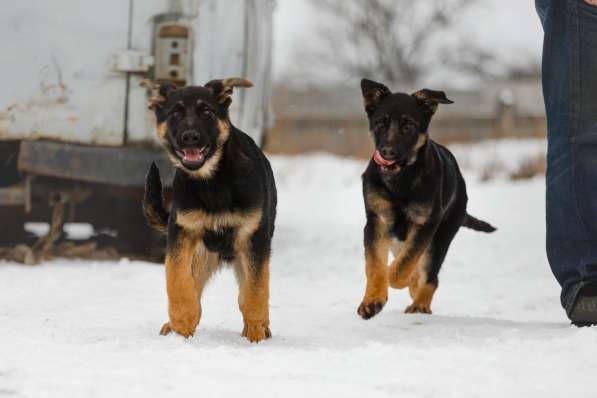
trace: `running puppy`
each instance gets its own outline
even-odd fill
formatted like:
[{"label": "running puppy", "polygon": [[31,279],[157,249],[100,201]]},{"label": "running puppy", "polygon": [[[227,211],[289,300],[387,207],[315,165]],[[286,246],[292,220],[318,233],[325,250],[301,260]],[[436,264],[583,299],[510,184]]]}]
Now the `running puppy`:
[{"label": "running puppy", "polygon": [[[376,149],[362,177],[367,222],[364,231],[367,282],[364,298],[358,309],[358,314],[365,319],[369,319],[381,311],[387,300],[389,286],[398,289],[407,287],[414,302],[405,309],[406,313],[431,313],[431,302],[438,285],[438,274],[452,240],[461,226],[484,232],[494,232],[494,227],[467,214],[467,197],[465,183],[454,157],[447,149],[431,140],[428,135],[429,123],[439,104],[452,104],[444,92],[424,89],[413,94],[393,93],[384,85],[364,78],[361,85],[365,108]],[[389,249],[393,252],[395,260],[387,267]]]},{"label": "running puppy", "polygon": [[192,86],[181,88],[166,82],[142,82],[152,91],[148,106],[156,113],[158,138],[176,168],[173,184],[173,199],[170,213],[164,206],[160,176],[156,165],[152,163],[147,176],[143,207],[146,218],[152,227],[167,234],[167,250],[165,263],[169,314],[169,321],[163,325],[160,334],[165,335],[173,331],[186,337],[193,336],[201,316],[201,295],[206,284],[215,271],[225,262],[232,264],[240,287],[238,302],[244,321],[242,335],[253,343],[271,337],[269,325],[269,264],[277,201],[275,182],[270,164],[255,142],[247,135],[232,125],[228,113],[234,87],[252,87],[251,82],[238,78],[210,81],[204,86]]}]

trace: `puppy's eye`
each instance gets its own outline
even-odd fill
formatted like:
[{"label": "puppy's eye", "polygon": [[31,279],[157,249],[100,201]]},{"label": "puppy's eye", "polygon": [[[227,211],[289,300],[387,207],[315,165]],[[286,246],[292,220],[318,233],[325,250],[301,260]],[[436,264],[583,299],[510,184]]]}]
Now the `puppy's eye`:
[{"label": "puppy's eye", "polygon": [[384,116],[376,121],[374,124],[375,129],[379,130],[387,128],[387,127],[389,123],[389,118],[386,116]]},{"label": "puppy's eye", "polygon": [[183,107],[177,106],[171,111],[170,116],[172,118],[176,120],[177,120],[181,119],[184,115],[184,109],[181,108]]},{"label": "puppy's eye", "polygon": [[411,123],[406,123],[408,124],[404,124],[401,128],[402,133],[407,134],[412,134],[416,131],[416,127],[415,125]]},{"label": "puppy's eye", "polygon": [[207,119],[211,118],[214,114],[212,110],[208,107],[204,105],[200,105],[198,108],[198,112],[200,116],[206,119]]}]

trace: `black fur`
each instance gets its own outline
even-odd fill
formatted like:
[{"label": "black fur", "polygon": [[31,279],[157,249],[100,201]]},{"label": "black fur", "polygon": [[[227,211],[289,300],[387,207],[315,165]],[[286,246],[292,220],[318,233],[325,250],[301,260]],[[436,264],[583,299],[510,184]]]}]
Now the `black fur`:
[{"label": "black fur", "polygon": [[240,287],[239,306],[243,315],[244,326],[242,334],[253,343],[272,336],[269,327],[269,261],[276,214],[277,194],[273,173],[269,162],[252,138],[235,127],[229,119],[229,109],[233,87],[251,87],[250,81],[239,78],[210,81],[204,86],[178,88],[169,83],[143,81],[152,91],[148,105],[156,114],[158,136],[176,169],[172,185],[172,200],[170,212],[165,207],[159,171],[156,165],[152,164],[147,175],[143,209],[149,225],[167,234],[166,278],[169,301],[169,320],[159,332],[164,335],[173,331],[187,337],[194,334],[201,315],[201,294],[211,275],[226,261],[234,266]]},{"label": "black fur", "polygon": [[[258,208],[262,210],[261,224],[252,239],[252,254],[258,264],[270,253],[276,214],[277,196],[273,173],[270,164],[251,137],[236,128],[232,128],[219,165],[214,174],[209,179],[197,179],[180,170],[176,171],[173,183],[173,212],[199,210],[215,215],[226,212],[241,212]],[[203,241],[207,248],[219,252],[223,260],[229,261],[235,257],[232,251],[233,229],[226,232],[210,231],[203,236]]]},{"label": "black fur", "polygon": [[[273,173],[269,162],[253,139],[232,125],[228,119],[229,93],[223,91],[222,81],[217,80],[207,83],[205,87],[174,88],[169,83],[155,88],[160,100],[151,103],[156,114],[158,124],[167,123],[167,135],[163,145],[173,159],[179,157],[177,151],[185,146],[180,140],[181,133],[190,129],[199,132],[199,145],[210,147],[201,165],[188,167],[182,162],[178,163],[173,182],[172,212],[165,210],[159,171],[154,162],[150,167],[147,175],[143,209],[149,225],[162,232],[169,230],[169,243],[173,240],[177,228],[167,224],[171,213],[199,210],[209,215],[236,212],[240,213],[259,208],[262,212],[261,223],[251,240],[252,254],[257,263],[261,262],[270,252],[276,214],[277,196]],[[206,231],[202,238],[208,250],[219,252],[223,260],[230,261],[235,258],[232,247],[235,231],[231,227],[222,231]],[[226,120],[229,124],[229,136],[221,146],[221,157],[213,173],[207,178],[198,177],[192,173],[198,170],[218,151],[217,143],[221,133],[217,120]],[[212,114],[205,118],[202,112],[208,107]]]},{"label": "black fur", "polygon": [[163,196],[161,179],[159,169],[153,161],[145,178],[145,189],[144,198],[142,204],[145,217],[151,227],[161,232],[166,232],[168,223],[169,213],[165,208]]},{"label": "black fur", "polygon": [[[461,226],[492,233],[494,227],[467,214],[467,200],[466,185],[455,158],[448,149],[430,139],[428,135],[428,127],[439,103],[446,104],[452,103],[443,92],[425,89],[413,94],[393,93],[383,84],[363,79],[361,86],[370,128],[375,144],[376,151],[362,177],[367,221],[364,233],[365,250],[372,250],[382,236],[405,242],[409,233],[415,231],[412,246],[400,249],[412,252],[412,258],[427,250],[431,259],[425,271],[427,284],[436,287],[438,283],[438,274],[452,240]],[[371,308],[358,312],[365,318],[371,317],[382,309]],[[386,208],[390,209],[391,219],[382,219],[388,215],[381,214]]]},{"label": "black fur", "polygon": [[477,231],[489,233],[494,232],[496,228],[484,221],[478,219],[468,214],[467,214],[463,222],[463,226]]}]

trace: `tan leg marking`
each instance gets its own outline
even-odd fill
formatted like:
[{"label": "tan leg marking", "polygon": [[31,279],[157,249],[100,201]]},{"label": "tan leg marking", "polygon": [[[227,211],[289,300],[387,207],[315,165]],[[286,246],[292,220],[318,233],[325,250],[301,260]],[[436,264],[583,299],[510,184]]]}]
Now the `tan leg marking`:
[{"label": "tan leg marking", "polygon": [[418,228],[413,227],[409,233],[406,240],[399,251],[394,260],[390,265],[389,270],[389,284],[392,288],[401,289],[410,286],[414,278],[416,277],[415,272],[420,259],[429,244],[418,244],[416,247],[414,242],[418,232]]},{"label": "tan leg marking", "polygon": [[203,291],[205,287],[210,279],[220,266],[218,255],[207,250],[202,243],[199,243],[194,258],[193,257],[192,270],[193,275],[197,288],[197,297],[199,308],[199,318],[201,318],[202,312],[201,300]]},{"label": "tan leg marking", "polygon": [[399,259],[393,261],[389,268],[389,284],[392,288],[397,289],[402,289],[411,285],[413,280],[415,277],[415,270],[420,258],[420,254],[414,258],[410,259],[406,261]]},{"label": "tan leg marking", "polygon": [[[242,279],[240,283],[239,302],[239,306],[243,316],[244,325],[242,335],[247,338],[250,342],[258,342],[271,336],[269,316],[269,258],[259,268],[258,272],[254,267],[250,266],[249,267],[243,266]],[[241,259],[241,263],[249,264],[245,260]]]},{"label": "tan leg marking", "polygon": [[409,293],[412,299],[413,299],[416,297],[418,288],[419,280],[419,276],[417,272],[414,277],[411,280],[411,282],[409,286]]},{"label": "tan leg marking", "polygon": [[418,287],[413,303],[405,309],[405,313],[420,313],[431,314],[431,303],[435,292],[437,287],[435,285],[424,283]]},{"label": "tan leg marking", "polygon": [[357,311],[359,315],[365,319],[368,319],[380,312],[387,301],[388,295],[388,269],[387,265],[390,242],[389,238],[385,232],[386,225],[381,221],[377,220],[377,229],[381,231],[370,246],[365,248],[366,272],[367,281],[364,297]]},{"label": "tan leg marking", "polygon": [[235,273],[240,285],[239,296],[238,300],[244,323],[243,327],[242,336],[247,338],[251,342],[258,342],[271,336],[269,316],[269,256],[260,264],[256,264],[252,258],[251,238],[259,226],[262,215],[261,211],[255,211],[246,217],[238,229],[234,245],[238,258],[236,265]]},{"label": "tan leg marking", "polygon": [[200,313],[198,298],[198,291],[196,281],[193,275],[193,258],[195,255],[196,239],[182,231],[175,245],[167,255],[165,264],[168,299],[169,322],[163,325],[160,334],[165,335],[172,331],[176,332],[185,337],[189,337],[193,335],[199,321]]},{"label": "tan leg marking", "polygon": [[409,289],[413,303],[405,309],[405,313],[422,313],[431,314],[431,304],[437,285],[427,283],[428,271],[430,265],[431,257],[427,250],[420,259],[419,264],[412,278],[412,282],[409,286]]}]

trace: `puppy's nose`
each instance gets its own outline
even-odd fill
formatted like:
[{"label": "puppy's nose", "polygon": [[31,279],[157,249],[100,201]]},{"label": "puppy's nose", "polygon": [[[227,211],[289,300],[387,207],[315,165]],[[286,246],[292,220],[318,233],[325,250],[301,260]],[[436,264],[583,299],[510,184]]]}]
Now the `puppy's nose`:
[{"label": "puppy's nose", "polygon": [[383,158],[390,160],[396,158],[397,154],[396,150],[393,147],[389,146],[385,146],[380,149],[380,152]]},{"label": "puppy's nose", "polygon": [[183,132],[181,136],[181,140],[184,145],[193,145],[198,143],[200,138],[200,133],[194,130],[187,130]]}]

